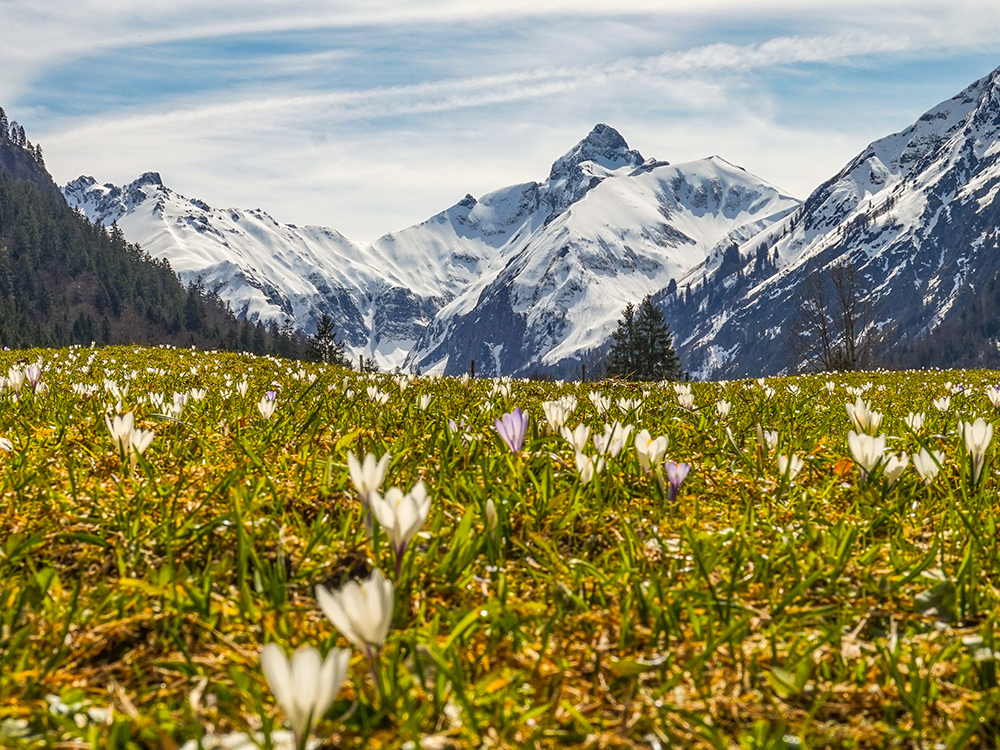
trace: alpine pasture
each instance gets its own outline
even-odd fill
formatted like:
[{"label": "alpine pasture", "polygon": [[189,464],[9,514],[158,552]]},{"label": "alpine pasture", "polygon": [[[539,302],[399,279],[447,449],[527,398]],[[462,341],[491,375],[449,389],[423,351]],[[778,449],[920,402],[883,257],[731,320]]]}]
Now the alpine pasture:
[{"label": "alpine pasture", "polygon": [[1000,741],[997,506],[999,485],[992,444],[997,372],[885,372],[712,383],[544,382],[374,374],[268,358],[178,349],[79,348],[0,352],[0,746],[18,748],[328,747],[333,748],[741,748],[996,747]]}]

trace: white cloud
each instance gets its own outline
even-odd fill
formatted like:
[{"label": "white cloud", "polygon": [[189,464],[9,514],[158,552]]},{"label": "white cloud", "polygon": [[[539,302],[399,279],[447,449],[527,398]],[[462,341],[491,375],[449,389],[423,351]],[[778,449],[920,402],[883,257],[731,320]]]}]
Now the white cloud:
[{"label": "white cloud", "polygon": [[[884,121],[871,118],[852,123],[786,118],[791,103],[769,86],[772,74],[812,66],[850,66],[875,58],[896,60],[992,45],[1000,38],[1000,22],[984,3],[844,2],[735,2],[731,0],[651,0],[628,3],[435,0],[423,3],[236,2],[150,1],[138,6],[124,0],[16,4],[0,0],[0,48],[9,53],[10,73],[0,80],[0,102],[32,101],[33,80],[56,68],[88,75],[85,61],[116,49],[140,55],[148,45],[202,39],[237,40],[252,34],[370,27],[368,44],[376,44],[380,30],[403,29],[433,63],[417,82],[400,82],[418,50],[360,50],[382,61],[391,74],[362,76],[349,86],[315,76],[340,64],[366,65],[356,49],[336,45],[270,54],[260,65],[289,78],[281,82],[246,80],[233,91],[222,85],[99,109],[94,114],[38,119],[28,136],[43,143],[50,168],[62,182],[84,173],[121,184],[152,168],[172,187],[215,204],[265,208],[282,221],[328,224],[359,240],[422,220],[470,192],[477,194],[511,183],[544,178],[552,160],[572,146],[598,120],[610,123],[643,152],[675,161],[718,153],[801,197],[882,131]],[[690,47],[693,38],[728,38],[736,18],[749,19],[764,31],[742,31],[742,38]],[[497,24],[520,20],[521,39],[498,36]],[[477,43],[451,50],[448,35],[462,33]],[[17,119],[32,119],[30,104]],[[914,115],[938,102],[930,97]],[[729,20],[712,34],[717,18]]]},{"label": "white cloud", "polygon": [[[836,61],[869,54],[904,51],[913,47],[908,37],[854,33],[831,36],[781,37],[752,45],[714,44],[678,53],[669,53],[647,58],[626,58],[601,64],[530,69],[497,75],[455,78],[412,84],[310,94],[262,96],[125,117],[112,123],[104,116],[74,129],[81,134],[103,131],[110,127],[130,129],[205,122],[226,128],[226,123],[242,123],[247,116],[280,116],[288,122],[301,122],[305,116],[317,121],[339,121],[441,112],[470,107],[479,107],[566,92],[586,86],[622,81],[639,76],[665,77],[680,74],[694,76],[724,71],[745,72],[773,66]],[[685,81],[669,80],[682,87]],[[209,98],[216,99],[219,92],[212,92]]]}]

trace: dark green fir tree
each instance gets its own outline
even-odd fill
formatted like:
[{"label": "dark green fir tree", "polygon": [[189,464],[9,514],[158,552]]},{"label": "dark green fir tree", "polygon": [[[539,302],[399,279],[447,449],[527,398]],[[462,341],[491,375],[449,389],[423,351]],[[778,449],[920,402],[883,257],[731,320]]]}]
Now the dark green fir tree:
[{"label": "dark green fir tree", "polygon": [[307,361],[324,363],[345,366],[349,366],[348,360],[343,343],[336,341],[336,332],[332,318],[328,314],[323,314],[317,324],[316,333],[308,340],[305,350],[304,357]]},{"label": "dark green fir tree", "polygon": [[631,302],[626,306],[613,336],[613,343],[608,356],[607,371],[609,376],[635,381],[678,380],[683,374],[673,344],[673,338],[662,310],[653,303],[651,296],[646,295],[637,311]]}]

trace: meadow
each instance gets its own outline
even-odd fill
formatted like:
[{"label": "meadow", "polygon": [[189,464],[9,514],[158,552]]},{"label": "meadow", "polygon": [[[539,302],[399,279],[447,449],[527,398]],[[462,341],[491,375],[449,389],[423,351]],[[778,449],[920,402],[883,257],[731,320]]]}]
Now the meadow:
[{"label": "meadow", "polygon": [[1000,746],[997,511],[1000,480],[991,445],[1000,374],[993,372],[881,372],[708,383],[545,382],[376,375],[268,358],[168,348],[79,348],[0,353],[0,746],[15,748],[407,748],[984,748]]}]

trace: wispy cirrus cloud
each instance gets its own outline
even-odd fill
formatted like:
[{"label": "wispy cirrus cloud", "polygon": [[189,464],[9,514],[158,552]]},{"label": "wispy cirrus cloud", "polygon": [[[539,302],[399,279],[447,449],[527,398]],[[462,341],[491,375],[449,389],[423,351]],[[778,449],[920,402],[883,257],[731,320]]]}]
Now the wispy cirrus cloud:
[{"label": "wispy cirrus cloud", "polygon": [[[670,79],[678,74],[689,76],[723,71],[746,72],[774,66],[837,61],[867,55],[903,51],[913,46],[906,36],[888,36],[867,32],[824,36],[775,38],[760,44],[740,45],[717,43],[681,52],[638,58],[626,58],[593,65],[567,65],[524,70],[504,74],[453,78],[409,84],[294,95],[272,94],[221,102],[200,103],[196,106],[127,117],[113,122],[116,127],[140,128],[185,123],[220,122],[252,116],[279,116],[284,120],[301,121],[306,112],[311,120],[339,121],[446,112],[457,109],[479,107],[569,92],[589,85],[619,83],[638,77]],[[83,126],[80,131],[107,129],[108,119],[102,115],[97,121]],[[213,100],[219,95],[214,90],[210,95]]]},{"label": "wispy cirrus cloud", "polygon": [[225,2],[151,0],[140,9],[125,1],[21,4],[0,0],[0,48],[7,50],[10,74],[0,79],[0,101],[44,143],[50,169],[61,182],[83,173],[122,183],[149,169],[160,170],[168,184],[213,203],[265,207],[282,220],[330,224],[360,240],[423,219],[464,195],[545,176],[549,164],[600,120],[611,124],[643,151],[674,161],[717,153],[802,196],[873,138],[903,127],[930,106],[996,65],[1000,23],[982,2],[829,2],[637,1],[626,5],[591,2],[474,2],[462,1],[331,3],[317,0]]}]

